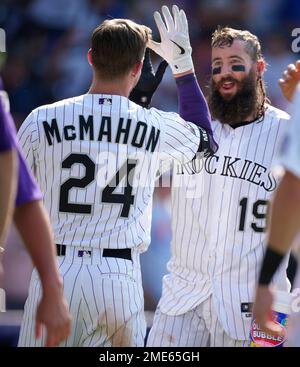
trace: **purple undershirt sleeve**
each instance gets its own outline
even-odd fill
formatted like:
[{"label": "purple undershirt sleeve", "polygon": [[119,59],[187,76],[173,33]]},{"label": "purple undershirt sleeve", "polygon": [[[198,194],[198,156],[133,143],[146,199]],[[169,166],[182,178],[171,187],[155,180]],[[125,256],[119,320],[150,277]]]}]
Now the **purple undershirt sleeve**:
[{"label": "purple undershirt sleeve", "polygon": [[179,103],[179,114],[184,120],[192,122],[196,125],[206,130],[209,135],[210,139],[210,146],[213,152],[216,152],[218,148],[218,144],[214,141],[211,125],[211,117],[207,103],[205,98],[200,88],[196,78],[194,74],[189,74],[182,77],[176,79],[177,88]]},{"label": "purple undershirt sleeve", "polygon": [[[15,126],[11,115],[9,111],[5,111],[3,102],[0,96],[0,152],[7,151],[7,150],[16,149],[18,156],[18,180],[16,200],[16,206],[24,204],[28,202],[39,200],[43,197],[32,174],[26,163],[20,150],[19,145],[17,141],[16,132]],[[0,81],[0,91],[1,89],[1,78]]]},{"label": "purple undershirt sleeve", "polygon": [[0,96],[0,152],[2,152],[13,149],[15,145],[15,133],[14,126],[11,121],[9,113],[4,110],[4,106],[3,102]]},{"label": "purple undershirt sleeve", "polygon": [[28,167],[20,150],[18,146],[17,148],[18,155],[19,161],[18,184],[16,202],[16,206],[24,204],[28,202],[40,200],[42,199],[42,195],[40,190],[35,180],[31,171]]}]

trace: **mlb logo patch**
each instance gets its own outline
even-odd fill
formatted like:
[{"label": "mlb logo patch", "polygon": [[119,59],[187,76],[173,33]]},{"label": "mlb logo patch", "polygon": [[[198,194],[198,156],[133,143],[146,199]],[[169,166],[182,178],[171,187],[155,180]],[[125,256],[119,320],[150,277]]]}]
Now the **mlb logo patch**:
[{"label": "mlb logo patch", "polygon": [[99,104],[102,105],[112,105],[112,99],[110,98],[99,98]]},{"label": "mlb logo patch", "polygon": [[252,311],[253,303],[241,303],[241,309],[242,317],[243,319],[247,319],[252,318]]},{"label": "mlb logo patch", "polygon": [[78,253],[78,257],[86,258],[90,258],[92,254],[92,252],[88,250],[79,250]]}]

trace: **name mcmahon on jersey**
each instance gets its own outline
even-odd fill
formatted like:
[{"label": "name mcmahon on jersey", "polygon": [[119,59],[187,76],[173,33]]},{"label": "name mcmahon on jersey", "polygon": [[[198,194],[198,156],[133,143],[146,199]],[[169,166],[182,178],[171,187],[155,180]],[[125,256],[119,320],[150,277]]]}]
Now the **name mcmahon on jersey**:
[{"label": "name mcmahon on jersey", "polygon": [[[50,124],[48,121],[43,121],[43,126],[48,143],[51,147],[55,138],[58,143],[62,143],[62,137],[67,141],[77,140],[75,139],[94,141],[92,140],[103,141],[110,143],[129,144],[137,148],[140,148],[144,146],[147,151],[154,152],[158,142],[160,134],[160,130],[151,125],[150,133],[147,134],[149,127],[145,122],[139,121],[135,124],[131,124],[132,119],[119,118],[118,126],[114,137],[113,135],[111,125],[112,124],[110,116],[103,116],[100,123],[97,127],[97,132],[95,129],[93,116],[91,115],[86,119],[83,115],[79,115],[78,124],[78,130],[73,124],[62,126],[60,131],[56,118],[52,119]],[[130,134],[132,126],[134,126],[134,130],[133,135]],[[128,141],[130,135],[133,137]]]}]

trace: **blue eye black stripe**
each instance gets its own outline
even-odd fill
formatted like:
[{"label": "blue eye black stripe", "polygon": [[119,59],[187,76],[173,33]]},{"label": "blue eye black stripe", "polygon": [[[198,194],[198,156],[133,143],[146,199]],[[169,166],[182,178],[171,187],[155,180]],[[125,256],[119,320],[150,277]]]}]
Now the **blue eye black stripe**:
[{"label": "blue eye black stripe", "polygon": [[213,75],[218,74],[222,73],[221,72],[221,67],[216,67],[212,69],[212,73]]},{"label": "blue eye black stripe", "polygon": [[232,65],[232,71],[239,72],[245,72],[245,66],[243,65]]}]

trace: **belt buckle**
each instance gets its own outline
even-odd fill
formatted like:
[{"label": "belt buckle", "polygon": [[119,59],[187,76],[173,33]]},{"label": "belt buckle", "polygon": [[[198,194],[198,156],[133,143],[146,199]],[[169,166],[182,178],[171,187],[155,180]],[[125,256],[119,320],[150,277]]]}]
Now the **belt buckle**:
[{"label": "belt buckle", "polygon": [[78,257],[85,258],[90,258],[92,254],[92,251],[90,250],[78,250]]}]

